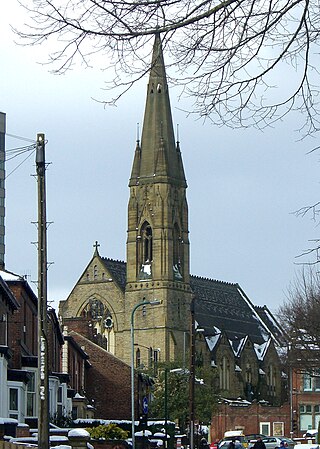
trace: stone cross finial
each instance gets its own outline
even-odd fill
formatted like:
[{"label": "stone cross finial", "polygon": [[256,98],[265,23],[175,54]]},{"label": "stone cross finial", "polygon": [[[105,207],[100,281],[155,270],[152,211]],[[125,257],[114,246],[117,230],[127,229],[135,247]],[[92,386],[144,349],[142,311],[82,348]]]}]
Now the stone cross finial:
[{"label": "stone cross finial", "polygon": [[95,244],[92,246],[95,248],[94,255],[99,255],[98,248],[99,246],[100,248],[100,243],[99,245],[98,241],[95,241]]}]

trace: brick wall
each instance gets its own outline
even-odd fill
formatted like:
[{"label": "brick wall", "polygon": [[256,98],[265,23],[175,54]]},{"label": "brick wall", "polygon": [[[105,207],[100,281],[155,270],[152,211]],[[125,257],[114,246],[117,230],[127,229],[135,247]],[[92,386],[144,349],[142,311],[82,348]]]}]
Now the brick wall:
[{"label": "brick wall", "polygon": [[71,330],[70,334],[89,356],[89,361],[92,365],[89,369],[87,374],[89,381],[85,384],[87,398],[90,400],[94,399],[95,415],[96,418],[112,419],[131,419],[131,395],[130,372],[130,366],[126,364],[83,336]]},{"label": "brick wall", "polygon": [[270,434],[273,434],[273,424],[279,422],[284,422],[284,435],[290,437],[290,407],[288,403],[280,407],[273,407],[254,403],[247,407],[237,407],[226,404],[221,404],[218,412],[213,416],[211,424],[211,440],[214,441],[223,437],[225,431],[232,430],[243,429],[244,434],[260,433],[260,423],[270,423]]}]

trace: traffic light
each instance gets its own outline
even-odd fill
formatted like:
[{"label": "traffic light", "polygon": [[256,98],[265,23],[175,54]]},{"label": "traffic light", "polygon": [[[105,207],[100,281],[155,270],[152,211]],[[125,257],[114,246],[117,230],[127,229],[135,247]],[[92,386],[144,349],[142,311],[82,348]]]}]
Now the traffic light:
[{"label": "traffic light", "polygon": [[148,418],[147,414],[144,414],[140,416],[139,423],[141,427],[147,427],[147,424]]},{"label": "traffic light", "polygon": [[298,427],[296,418],[295,420],[294,418],[292,421],[292,431],[297,431]]}]

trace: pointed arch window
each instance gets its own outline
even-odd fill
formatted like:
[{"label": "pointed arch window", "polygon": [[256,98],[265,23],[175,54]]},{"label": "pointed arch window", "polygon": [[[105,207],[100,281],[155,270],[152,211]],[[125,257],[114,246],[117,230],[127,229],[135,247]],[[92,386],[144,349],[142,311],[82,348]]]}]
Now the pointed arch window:
[{"label": "pointed arch window", "polygon": [[140,350],[139,347],[136,351],[136,368],[140,368],[141,364],[141,357]]},{"label": "pointed arch window", "polygon": [[268,391],[270,396],[275,396],[276,394],[276,370],[274,366],[272,365],[270,365],[268,371],[267,377]]},{"label": "pointed arch window", "polygon": [[177,280],[182,280],[182,274],[183,276],[182,269],[183,264],[182,261],[182,247],[183,241],[182,241],[180,229],[177,223],[175,223],[173,230],[173,268],[174,278]]},{"label": "pointed arch window", "polygon": [[146,221],[142,225],[140,232],[139,241],[138,239],[139,267],[140,271],[139,276],[140,279],[150,279],[152,275],[151,269],[151,265],[153,260],[153,234],[151,225]]},{"label": "pointed arch window", "polygon": [[152,347],[150,347],[149,350],[149,359],[148,364],[149,368],[152,368],[153,367],[154,359],[154,353]]},{"label": "pointed arch window", "polygon": [[149,223],[145,222],[142,228],[142,233],[141,231],[142,236],[142,240],[143,246],[142,250],[143,252],[142,257],[143,255],[143,263],[151,263],[153,256],[153,252],[152,229]]},{"label": "pointed arch window", "polygon": [[229,390],[230,388],[230,364],[229,360],[225,357],[223,357],[220,364],[219,371],[219,377],[220,389],[223,390]]}]

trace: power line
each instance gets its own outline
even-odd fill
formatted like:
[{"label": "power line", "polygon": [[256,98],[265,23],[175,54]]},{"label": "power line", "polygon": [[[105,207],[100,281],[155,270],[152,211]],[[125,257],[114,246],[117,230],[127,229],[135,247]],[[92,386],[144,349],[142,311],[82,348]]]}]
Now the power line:
[{"label": "power line", "polygon": [[29,145],[29,146],[12,149],[6,151],[5,160],[5,161],[9,161],[27,152],[32,151],[35,149],[35,145]]},{"label": "power line", "polygon": [[35,148],[34,146],[33,151],[30,151],[30,152],[24,160],[19,164],[9,173],[5,176],[5,180],[6,179],[18,169],[24,162],[34,154]]},{"label": "power line", "polygon": [[35,144],[36,143],[35,139],[31,139],[23,137],[20,136],[7,133],[5,133],[6,135],[7,136],[21,140],[23,140],[27,142],[30,142]]}]

